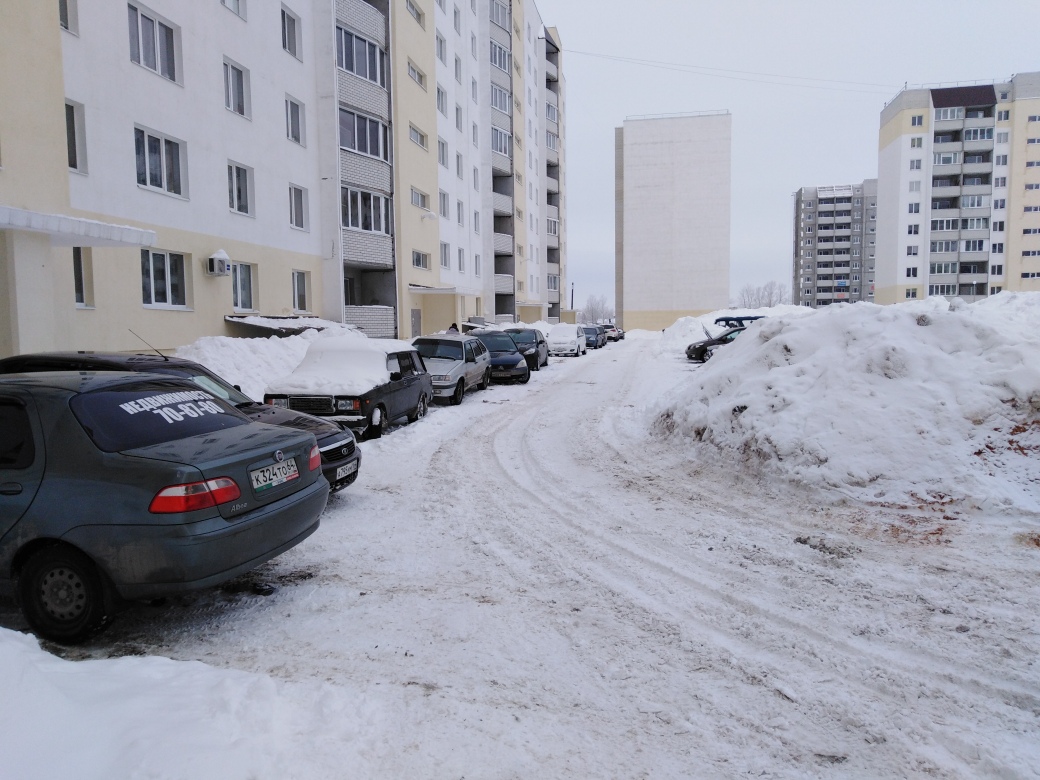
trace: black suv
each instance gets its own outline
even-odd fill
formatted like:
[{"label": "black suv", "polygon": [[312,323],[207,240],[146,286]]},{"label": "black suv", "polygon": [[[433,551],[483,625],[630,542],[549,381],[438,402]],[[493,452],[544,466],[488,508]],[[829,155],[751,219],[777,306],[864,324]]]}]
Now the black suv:
[{"label": "black suv", "polygon": [[306,431],[315,435],[321,455],[322,471],[334,492],[342,489],[356,481],[362,454],[351,431],[342,430],[338,425],[310,415],[253,401],[237,388],[199,364],[189,360],[155,354],[135,354],[88,352],[26,353],[0,360],[0,374],[64,371],[126,371],[162,374],[189,379],[199,386],[225,400],[254,421]]}]

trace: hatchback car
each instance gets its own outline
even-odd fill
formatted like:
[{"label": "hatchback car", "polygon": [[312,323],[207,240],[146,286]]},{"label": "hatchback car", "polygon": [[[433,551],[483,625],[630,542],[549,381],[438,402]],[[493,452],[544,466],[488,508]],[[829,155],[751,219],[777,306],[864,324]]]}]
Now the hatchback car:
[{"label": "hatchback car", "polygon": [[383,436],[392,421],[406,417],[410,422],[424,418],[433,395],[432,379],[416,349],[407,342],[389,339],[369,339],[357,336],[338,336],[312,341],[303,359],[292,374],[272,382],[265,393],[265,403],[317,416],[373,438]]},{"label": "hatchback car", "polygon": [[472,332],[484,345],[490,353],[491,361],[492,379],[527,383],[530,378],[531,371],[524,357],[518,349],[516,344],[509,335],[501,331],[482,330]]},{"label": "hatchback car", "polygon": [[81,371],[128,371],[154,373],[189,379],[200,387],[230,403],[252,420],[307,431],[316,436],[322,460],[322,470],[334,493],[353,483],[358,475],[362,455],[351,432],[332,423],[309,415],[256,402],[201,364],[189,360],[155,354],[136,354],[81,352],[25,353],[0,360],[0,374],[74,370]]},{"label": "hatchback car", "polygon": [[708,359],[709,353],[709,349],[732,342],[732,341],[746,329],[742,327],[738,328],[732,328],[727,330],[715,337],[711,337],[688,345],[686,349],[686,355],[689,360],[697,362],[704,362]]},{"label": "hatchback car", "polygon": [[558,323],[551,328],[547,337],[549,347],[551,355],[568,355],[579,356],[585,354],[587,350],[585,332],[579,325],[568,323]]},{"label": "hatchback car", "polygon": [[606,341],[605,334],[599,326],[593,325],[583,325],[581,327],[585,335],[586,343],[586,348],[597,349],[605,345]]},{"label": "hatchback car", "polygon": [[431,374],[434,397],[447,398],[454,406],[461,403],[466,391],[473,388],[486,389],[491,380],[491,356],[481,341],[475,337],[450,333],[413,339],[412,344],[418,352]]},{"label": "hatchback car", "polygon": [[298,544],[316,530],[329,493],[314,435],[303,431],[253,422],[225,400],[187,380],[136,373],[54,372],[0,376],[0,586],[15,591],[28,624],[42,637],[62,642],[80,642],[106,625],[120,599],[150,599],[217,584],[247,571]]},{"label": "hatchback car", "polygon": [[543,366],[547,366],[549,361],[549,350],[547,341],[543,333],[535,328],[508,328],[504,331],[511,337],[516,344],[518,349],[524,356],[530,370],[538,371]]},{"label": "hatchback car", "polygon": [[616,326],[612,324],[606,324],[601,327],[603,327],[608,341],[618,341],[622,338],[622,334]]}]

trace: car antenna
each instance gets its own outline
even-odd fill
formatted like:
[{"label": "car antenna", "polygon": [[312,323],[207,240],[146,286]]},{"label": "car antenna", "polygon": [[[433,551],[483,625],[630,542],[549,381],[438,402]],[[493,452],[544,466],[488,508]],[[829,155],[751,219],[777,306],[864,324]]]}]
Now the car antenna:
[{"label": "car antenna", "polygon": [[131,329],[128,328],[129,332],[135,336],[148,346],[148,347],[154,351],[165,361],[169,361],[169,357],[163,354],[156,348],[149,343],[138,334]]}]

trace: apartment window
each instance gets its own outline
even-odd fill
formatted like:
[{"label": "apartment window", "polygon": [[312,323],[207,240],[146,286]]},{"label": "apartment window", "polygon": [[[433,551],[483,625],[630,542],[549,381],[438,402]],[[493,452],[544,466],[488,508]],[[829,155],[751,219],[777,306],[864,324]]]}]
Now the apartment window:
[{"label": "apartment window", "polygon": [[963,135],[963,141],[972,141],[993,140],[993,127],[987,128],[969,128],[964,130]]},{"label": "apartment window", "polygon": [[490,44],[491,50],[491,64],[503,71],[509,72],[510,66],[510,51],[492,39]]},{"label": "apartment window", "polygon": [[438,139],[438,161],[440,165],[447,169],[448,167],[448,159],[449,155],[447,142],[442,139]]},{"label": "apartment window", "polygon": [[412,262],[414,267],[428,270],[430,267],[430,257],[428,253],[421,252],[417,250],[413,250],[412,255]]},{"label": "apartment window", "polygon": [[479,210],[473,210],[473,217],[472,221],[474,233],[479,235],[480,231],[480,214]]},{"label": "apartment window", "polygon": [[68,165],[70,169],[86,173],[86,156],[84,126],[84,113],[82,104],[66,102],[65,107],[66,133]]},{"label": "apartment window", "polygon": [[221,4],[239,16],[244,18],[245,14],[244,13],[243,0],[221,0]]},{"label": "apartment window", "polygon": [[141,249],[142,299],[144,305],[160,307],[185,307],[187,285],[185,255],[178,253]]},{"label": "apartment window", "polygon": [[441,61],[443,64],[447,64],[446,41],[444,37],[438,32],[435,38],[435,51],[437,59]]},{"label": "apartment window", "polygon": [[386,88],[386,54],[377,44],[337,26],[337,63],[338,67]]},{"label": "apartment window", "polygon": [[253,281],[254,275],[254,266],[247,264],[233,262],[231,266],[232,275],[233,307],[236,311],[254,311]]},{"label": "apartment window", "polygon": [[457,55],[454,60],[454,66],[455,78],[458,84],[462,84],[463,80],[462,65],[462,60]]},{"label": "apartment window", "polygon": [[475,191],[479,191],[479,179],[480,181],[479,168],[475,166],[473,168],[473,188]]},{"label": "apartment window", "polygon": [[559,275],[549,274],[547,277],[547,290],[552,291],[559,291],[560,278]]},{"label": "apartment window", "polygon": [[440,190],[438,201],[439,206],[438,210],[441,217],[448,218],[450,215],[449,196],[447,192]]},{"label": "apartment window", "polygon": [[304,142],[304,112],[302,104],[290,97],[285,97],[286,126],[287,139],[302,145]]},{"label": "apartment window", "polygon": [[132,62],[147,68],[172,81],[177,81],[176,64],[176,41],[177,35],[173,27],[144,12],[132,4],[128,6],[129,22],[130,54]]},{"label": "apartment window", "polygon": [[921,192],[921,181],[909,181],[909,192]]},{"label": "apartment window", "polygon": [[[960,152],[941,152],[933,154],[933,165],[945,165],[958,164],[960,161]],[[911,166],[912,170],[914,167],[913,163],[916,162],[918,170],[920,167],[920,160],[915,161],[911,161]]]},{"label": "apartment window", "polygon": [[309,275],[306,271],[293,270],[292,275],[292,284],[293,306],[295,311],[302,312],[308,311],[308,299]]},{"label": "apartment window", "polygon": [[461,274],[465,272],[465,249],[460,247],[457,251],[457,256],[458,270]]},{"label": "apartment window", "polygon": [[957,230],[959,227],[959,221],[956,219],[935,219],[930,221],[930,230],[935,231]]},{"label": "apartment window", "polygon": [[464,164],[463,157],[461,153],[456,153],[456,170],[457,178],[461,180],[463,177]]},{"label": "apartment window", "polygon": [[986,205],[986,197],[982,195],[969,195],[961,197],[961,208],[984,208]]},{"label": "apartment window", "polygon": [[997,121],[1009,121],[1009,110],[1002,110],[998,111],[996,117]]},{"label": "apartment window", "polygon": [[510,114],[511,110],[512,102],[510,93],[505,89],[495,84],[491,84],[491,103],[492,107],[506,114]]},{"label": "apartment window", "polygon": [[911,118],[911,126],[923,126],[923,115],[913,115]]},{"label": "apartment window", "polygon": [[[474,257],[474,275],[478,277],[481,275],[481,256],[477,253]],[[477,310],[479,315],[480,308],[479,303],[480,299],[478,299],[478,305]]]},{"label": "apartment window", "polygon": [[301,29],[299,22],[299,18],[283,7],[281,10],[281,20],[282,42],[283,49],[295,57],[299,58],[300,44],[299,36]]},{"label": "apartment window", "polygon": [[993,204],[992,206],[993,210],[1004,210],[1006,203],[1006,199],[1000,198],[1002,199],[993,199]]},{"label": "apartment window", "polygon": [[[557,106],[551,103],[546,103],[546,120],[554,122],[558,122],[558,110]],[[805,207],[811,207],[811,203]]]},{"label": "apartment window", "polygon": [[916,299],[918,296],[918,292],[917,288],[910,288],[905,291],[905,299]]},{"label": "apartment window", "polygon": [[993,232],[1003,232],[1005,229],[1005,225],[1004,221],[994,221],[992,227]]},{"label": "apartment window", "polygon": [[957,284],[933,284],[929,286],[929,295],[946,296],[952,296],[957,294]]},{"label": "apartment window", "polygon": [[909,161],[910,166],[910,170],[921,170],[921,159],[913,159]]},{"label": "apartment window", "polygon": [[407,11],[415,20],[420,26],[425,27],[424,20],[424,14],[418,8],[412,0],[405,0],[405,6]]},{"label": "apartment window", "polygon": [[991,254],[1004,254],[1004,245],[1001,241],[997,243],[992,243],[991,248]]},{"label": "apartment window", "polygon": [[938,121],[960,119],[964,117],[964,111],[963,107],[957,107],[953,108],[939,108],[935,109],[934,116],[935,120]]},{"label": "apartment window", "polygon": [[252,198],[252,169],[229,161],[227,167],[229,202],[229,208],[233,211],[244,214],[252,214],[251,208]]},{"label": "apartment window", "polygon": [[473,121],[472,126],[472,130],[471,134],[472,138],[472,143],[474,147],[479,147],[479,128],[477,123]]},{"label": "apartment window", "polygon": [[909,203],[908,206],[908,213],[915,214],[920,212],[920,203]]},{"label": "apartment window", "polygon": [[91,248],[73,247],[72,251],[75,301],[77,308],[93,308],[93,282]]},{"label": "apartment window", "polygon": [[465,207],[463,201],[459,200],[458,199],[456,213],[457,211],[457,221],[458,225],[464,227],[464,223]]},{"label": "apartment window", "polygon": [[497,127],[492,127],[492,142],[491,140],[492,151],[508,156],[511,154],[511,135]]},{"label": "apartment window", "polygon": [[407,70],[408,74],[421,88],[426,89],[426,75],[420,70],[409,60],[407,64]]},{"label": "apartment window", "polygon": [[[391,204],[389,197],[349,187],[341,187],[341,216],[342,226],[350,229],[390,235]],[[413,204],[417,205],[414,196],[417,192],[413,189]]]},{"label": "apartment window", "polygon": [[957,253],[959,244],[956,240],[949,240],[945,241],[936,241],[930,242],[930,253]]},{"label": "apartment window", "polygon": [[1002,264],[996,264],[990,266],[990,275],[995,276],[1002,276],[1004,271]]},{"label": "apartment window", "polygon": [[409,137],[411,141],[424,149],[428,149],[428,139],[425,133],[419,130],[415,126],[411,125],[409,127]]},{"label": "apartment window", "polygon": [[447,94],[445,90],[438,85],[436,92],[436,104],[439,112],[446,117],[447,115]]},{"label": "apartment window", "polygon": [[453,18],[454,28],[457,33],[461,34],[461,12],[458,6],[455,4],[453,11]]},{"label": "apartment window", "polygon": [[225,107],[233,112],[243,116],[247,116],[247,106],[248,80],[247,71],[225,58],[223,65],[225,101]]},{"label": "apartment window", "polygon": [[919,136],[910,138],[910,148],[922,148],[923,142],[923,137]]},{"label": "apartment window", "polygon": [[389,143],[387,126],[380,121],[346,109],[340,108],[340,147],[349,150],[388,161],[388,153]]},{"label": "apartment window", "polygon": [[76,32],[78,27],[76,16],[76,0],[59,0],[58,4],[59,10],[59,24],[62,29],[72,32]]},{"label": "apartment window", "polygon": [[919,224],[910,224],[907,231],[909,235],[917,235],[919,232]]},{"label": "apartment window", "polygon": [[551,236],[559,236],[559,220],[551,218],[547,218],[547,234]]},{"label": "apartment window", "polygon": [[476,104],[479,102],[478,96],[479,92],[478,82],[474,77],[471,81],[471,98],[473,103]]},{"label": "apartment window", "polygon": [[289,184],[289,220],[292,227],[303,230],[307,230],[307,192],[304,188]]},{"label": "apartment window", "polygon": [[182,142],[135,127],[135,146],[137,181],[139,185],[162,190],[178,195],[183,194],[183,183],[186,161]]},{"label": "apartment window", "polygon": [[999,286],[991,286],[990,289],[990,295],[995,295],[1001,292],[1003,287]]},{"label": "apartment window", "polygon": [[[812,233],[813,231],[813,227],[811,226],[807,226],[803,229],[805,233]],[[820,228],[823,229],[827,229],[825,228]]]},{"label": "apartment window", "polygon": [[919,248],[916,246],[906,246],[906,256],[917,256]]},{"label": "apartment window", "polygon": [[963,250],[965,252],[981,252],[985,251],[985,240],[965,240]]},{"label": "apartment window", "polygon": [[546,145],[550,150],[557,151],[558,149],[559,139],[558,135],[548,131],[546,133]]},{"label": "apartment window", "polygon": [[1000,155],[995,155],[994,160],[994,164],[997,166],[1008,166],[1008,155],[1004,154]]},{"label": "apartment window", "polygon": [[492,22],[504,29],[509,30],[510,26],[510,22],[509,5],[501,0],[490,0],[490,18]]},{"label": "apartment window", "polygon": [[440,264],[442,268],[450,268],[450,245],[446,242],[440,242]]},{"label": "apartment window", "polygon": [[1006,132],[1000,132],[996,133],[996,143],[1008,143],[1009,139],[1009,133],[1005,131]]},{"label": "apartment window", "polygon": [[411,203],[415,206],[428,211],[429,209],[429,196],[425,193],[420,191],[413,187],[411,189]]}]

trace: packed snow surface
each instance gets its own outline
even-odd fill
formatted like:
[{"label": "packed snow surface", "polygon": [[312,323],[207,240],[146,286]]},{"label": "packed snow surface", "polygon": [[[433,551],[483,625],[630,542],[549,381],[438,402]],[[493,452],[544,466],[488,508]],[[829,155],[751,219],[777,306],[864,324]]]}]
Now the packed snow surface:
[{"label": "packed snow surface", "polygon": [[270,381],[267,390],[275,394],[360,395],[390,381],[391,370],[388,366],[388,353],[415,350],[408,342],[386,339],[369,339],[362,336],[350,335],[329,337],[312,341],[298,366],[289,374]]},{"label": "packed snow surface", "polygon": [[[1000,295],[980,304],[858,305],[814,311],[775,309],[703,365],[687,362],[682,348],[714,327],[714,315],[682,321],[664,333],[639,332],[584,357],[554,359],[525,385],[495,385],[367,443],[358,482],[332,497],[316,534],[270,563],[221,587],[129,608],[106,632],[80,648],[40,647],[11,603],[0,601],[0,777],[32,780],[55,777],[256,780],[367,778],[744,778],[1040,778],[1040,518],[1037,506],[1038,295]],[[285,339],[205,339],[180,351],[247,388],[291,372],[320,333]]]}]

